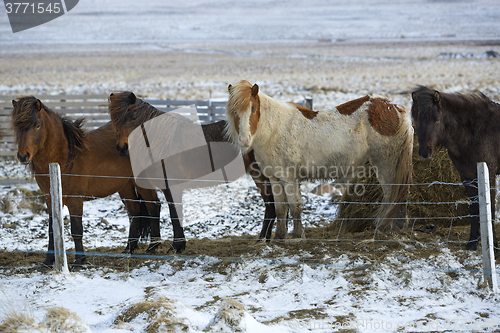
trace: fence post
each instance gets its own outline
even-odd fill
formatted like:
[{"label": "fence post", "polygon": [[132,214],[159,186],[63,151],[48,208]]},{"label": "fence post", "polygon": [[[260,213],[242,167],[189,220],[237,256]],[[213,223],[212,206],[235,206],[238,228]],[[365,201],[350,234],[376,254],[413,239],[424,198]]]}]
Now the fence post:
[{"label": "fence post", "polygon": [[69,272],[64,244],[63,229],[62,206],[62,188],[60,167],[58,163],[49,163],[50,183],[50,189],[52,212],[52,219],[54,243],[55,266],[55,270],[65,273]]},{"label": "fence post", "polygon": [[494,248],[493,240],[491,208],[489,174],[487,166],[485,162],[477,163],[478,183],[479,207],[482,251],[483,259],[483,272],[484,278],[489,284],[492,289],[495,293],[499,291],[498,290],[495,267]]},{"label": "fence post", "polygon": [[306,97],[305,100],[305,106],[310,109],[313,110],[313,98],[309,97]]},{"label": "fence post", "polygon": [[208,122],[209,124],[215,122],[213,121],[214,117],[214,112],[212,102],[211,100],[208,101],[207,114]]}]

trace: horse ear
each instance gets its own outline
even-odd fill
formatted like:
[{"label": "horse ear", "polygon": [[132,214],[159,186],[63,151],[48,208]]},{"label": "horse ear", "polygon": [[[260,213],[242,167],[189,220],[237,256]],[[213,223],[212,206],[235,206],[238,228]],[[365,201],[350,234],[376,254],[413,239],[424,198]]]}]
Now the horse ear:
[{"label": "horse ear", "polygon": [[253,96],[257,96],[258,92],[259,92],[259,88],[257,84],[254,84],[252,87],[252,94]]},{"label": "horse ear", "polygon": [[41,111],[43,103],[42,105],[42,102],[38,99],[37,98],[36,104],[37,110],[40,111]]},{"label": "horse ear", "polygon": [[129,103],[131,104],[135,104],[137,99],[135,94],[131,92],[129,96]]},{"label": "horse ear", "polygon": [[15,109],[16,107],[18,103],[19,102],[17,102],[14,100],[12,100],[12,104]]},{"label": "horse ear", "polygon": [[411,97],[412,95],[412,100],[416,100],[416,92],[412,92]]},{"label": "horse ear", "polygon": [[435,91],[433,97],[435,103],[439,103],[440,101],[440,93],[437,91]]},{"label": "horse ear", "polygon": [[114,96],[114,93],[112,93],[111,92],[110,97]]},{"label": "horse ear", "polygon": [[230,83],[228,86],[228,92],[231,93],[231,92],[233,88],[233,87]]}]

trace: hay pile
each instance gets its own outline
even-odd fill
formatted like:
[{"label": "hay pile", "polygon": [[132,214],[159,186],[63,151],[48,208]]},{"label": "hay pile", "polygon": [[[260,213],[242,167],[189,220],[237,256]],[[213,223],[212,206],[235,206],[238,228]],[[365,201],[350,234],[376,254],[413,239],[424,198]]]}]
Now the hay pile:
[{"label": "hay pile", "polygon": [[[459,176],[447,154],[446,149],[442,148],[436,151],[431,161],[423,161],[419,158],[417,138],[415,136],[413,152],[413,184],[410,188],[410,193],[408,201],[408,220],[410,229],[415,222],[415,227],[433,224],[437,227],[449,227],[452,220],[454,225],[465,225],[469,223],[469,218],[460,218],[469,215],[466,192],[463,186],[437,184],[430,186],[418,184],[428,184],[433,182],[454,183],[462,183]],[[373,173],[369,178],[352,181],[362,184],[365,189],[364,194],[360,196],[353,194],[344,194],[340,203],[338,217],[332,222],[333,226],[339,228],[342,224],[342,232],[360,232],[374,228],[374,217],[378,204],[356,204],[356,202],[364,203],[381,201],[382,193],[380,186],[371,184],[379,184]],[[450,204],[418,204],[423,202],[427,203],[440,202],[453,202]]]}]

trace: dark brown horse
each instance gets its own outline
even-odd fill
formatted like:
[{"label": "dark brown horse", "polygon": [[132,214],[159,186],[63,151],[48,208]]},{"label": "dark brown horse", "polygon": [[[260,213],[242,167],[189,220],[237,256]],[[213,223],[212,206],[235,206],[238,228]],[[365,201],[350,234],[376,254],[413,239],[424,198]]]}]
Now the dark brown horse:
[{"label": "dark brown horse", "polygon": [[[128,155],[128,136],[133,130],[145,122],[165,113],[138,98],[131,92],[123,92],[111,94],[109,108],[112,123],[117,132],[117,148],[121,155]],[[263,175],[254,157],[253,151],[250,152],[244,156],[244,163],[246,171],[251,175],[255,182],[265,203],[265,211],[264,222],[258,239],[263,239],[270,240],[273,226],[276,216],[273,197],[270,183],[268,178]],[[206,142],[227,142],[225,135],[226,120],[213,123],[201,126],[205,137]],[[169,204],[170,214],[173,223],[178,228],[177,235],[181,235],[184,238],[182,227],[179,222],[177,213],[169,190],[167,189],[164,193]],[[176,236],[174,227],[174,242],[180,236]]]},{"label": "dark brown horse", "polygon": [[[411,111],[417,133],[419,145],[419,156],[425,160],[430,160],[437,146],[441,146],[447,149],[449,157],[460,175],[470,200],[471,227],[469,240],[466,246],[467,250],[475,250],[480,237],[479,228],[479,211],[477,181],[477,162],[486,162],[489,170],[490,184],[495,184],[495,176],[500,173],[500,105],[492,101],[483,94],[456,94],[444,93],[420,85],[412,94],[413,103]],[[491,205],[493,220],[495,215],[495,203]],[[491,189],[491,198],[495,201],[495,190]],[[494,241],[496,246],[497,240],[495,235]]]},{"label": "dark brown horse", "polygon": [[160,239],[159,222],[160,206],[156,191],[136,187],[132,177],[132,171],[129,158],[120,156],[115,147],[116,141],[116,134],[110,123],[90,132],[86,132],[81,128],[83,119],[79,119],[74,122],[55,113],[35,97],[29,96],[12,102],[14,108],[11,113],[12,125],[18,144],[18,158],[21,163],[29,165],[41,190],[46,195],[49,218],[49,245],[44,265],[51,266],[54,262],[54,245],[50,194],[49,163],[57,163],[61,166],[63,202],[69,209],[71,224],[71,234],[74,240],[76,253],[74,266],[81,266],[85,261],[82,239],[83,232],[82,219],[84,201],[107,196],[118,191],[131,218],[129,241],[126,250],[131,252],[136,248],[139,234],[139,219],[143,213],[138,201],[139,197],[143,199],[152,218],[157,220],[152,222],[150,251],[154,249]]}]

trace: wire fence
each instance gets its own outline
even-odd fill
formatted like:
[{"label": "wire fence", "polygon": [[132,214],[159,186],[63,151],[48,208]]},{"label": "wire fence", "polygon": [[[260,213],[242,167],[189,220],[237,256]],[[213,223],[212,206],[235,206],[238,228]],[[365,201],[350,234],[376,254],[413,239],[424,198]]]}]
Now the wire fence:
[{"label": "wire fence", "polygon": [[[384,244],[409,245],[417,243],[435,247],[450,246],[459,249],[468,242],[468,235],[462,230],[465,240],[452,239],[451,236],[457,221],[469,220],[473,215],[408,217],[396,217],[391,219],[400,221],[404,220],[410,222],[405,230],[398,232],[393,232],[390,238],[373,230],[373,237],[367,238],[365,233],[343,233],[344,223],[352,223],[364,220],[370,221],[374,220],[372,216],[336,219],[335,214],[329,213],[323,217],[323,229],[334,221],[338,222],[339,226],[334,235],[330,233],[325,237],[309,237],[294,242],[299,250],[316,246],[320,247],[324,245],[333,246],[344,243],[351,243],[353,249],[372,245],[374,261],[378,258],[376,249],[384,246]],[[188,254],[182,255],[165,253],[174,240],[170,237],[164,237],[163,251],[155,254],[127,254],[112,252],[102,252],[96,241],[92,247],[86,242],[88,262],[95,266],[103,265],[109,268],[121,269],[130,267],[130,261],[135,259],[142,260],[193,260],[205,255],[202,244],[208,240],[196,237],[194,232],[187,237],[188,242],[187,246],[194,248]],[[221,238],[213,237],[210,242],[222,244],[229,250],[224,254],[218,253],[216,258],[236,263],[246,260],[240,248],[242,243],[249,245],[255,243],[257,234],[249,238],[243,235],[237,236],[229,234]],[[257,216],[258,223],[247,221],[255,225],[253,230],[259,230],[258,224],[262,223],[264,214],[264,206],[262,200],[258,196],[257,188],[253,188],[253,195],[245,194],[243,202],[232,199],[233,203],[230,212],[223,215],[223,219],[231,220],[233,215],[245,214],[246,210],[240,206],[250,203],[260,207],[258,215],[252,215],[251,219]],[[426,230],[424,226],[417,227],[417,223],[424,220],[452,220],[447,230],[441,232],[446,237],[436,237],[432,240],[419,240],[416,236],[416,232],[433,234],[436,230]],[[362,205],[391,205],[395,204],[377,201],[343,201],[331,202],[329,198],[317,196],[322,199],[322,203],[315,203],[316,206],[327,203],[331,207],[335,207],[341,204]],[[3,199],[18,202],[36,200],[43,201],[45,194],[28,195],[17,194]],[[66,214],[67,218],[82,218],[85,224],[95,224],[97,229],[99,223],[104,218],[86,215],[84,210],[84,216]],[[457,205],[456,201],[424,202],[405,201],[397,204],[404,205]],[[26,257],[32,254],[45,254],[43,247],[33,248],[24,247],[12,251],[25,253]],[[411,187],[425,186],[429,187],[438,186],[464,186],[460,183],[433,182],[421,184],[410,184]],[[305,256],[299,260],[303,263],[314,265],[327,264],[319,258],[309,258]],[[102,259],[108,257],[123,260],[123,266],[107,265]],[[127,241],[126,228],[122,228],[115,237],[123,237],[121,241],[124,247]],[[79,197],[86,201],[99,199],[93,196],[65,195],[65,199]],[[161,231],[168,230],[170,223],[168,215],[163,215],[162,219],[165,225]],[[317,199],[309,194],[302,197],[305,205]],[[466,204],[477,202],[478,198],[474,197],[459,203]],[[86,175],[73,175],[65,174],[64,177],[95,177]],[[166,200],[162,198],[162,213],[166,213]],[[305,223],[310,216],[319,213],[311,212],[304,218]],[[39,238],[47,233],[42,232],[33,236]],[[70,232],[66,226],[65,235],[67,239]],[[142,218],[153,218],[148,215],[138,215]],[[2,218],[5,224],[8,218],[7,214]],[[106,231],[102,231],[101,236],[106,239]],[[67,241],[66,247],[71,248],[72,244]],[[175,202],[180,205],[189,204],[185,202]],[[176,179],[184,181],[194,181],[191,179]],[[78,254],[69,250],[68,255]],[[126,218],[126,214],[122,211],[121,216]],[[309,228],[322,228],[317,225]],[[130,201],[145,202],[142,200],[134,200]],[[351,184],[334,184],[338,185],[353,185]],[[282,242],[274,242],[279,246]],[[45,228],[47,223],[41,223]],[[87,237],[84,231],[83,238]]]}]

